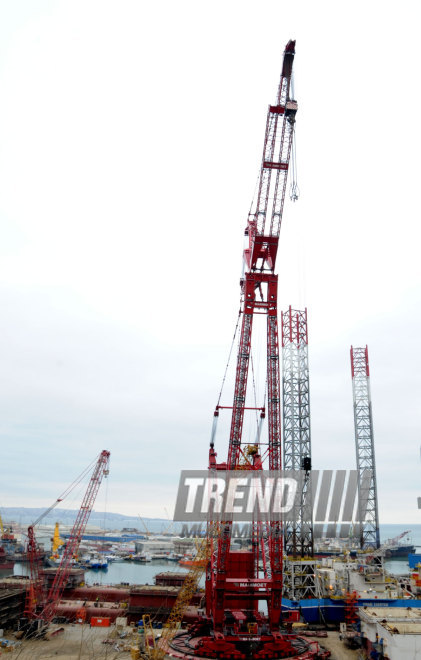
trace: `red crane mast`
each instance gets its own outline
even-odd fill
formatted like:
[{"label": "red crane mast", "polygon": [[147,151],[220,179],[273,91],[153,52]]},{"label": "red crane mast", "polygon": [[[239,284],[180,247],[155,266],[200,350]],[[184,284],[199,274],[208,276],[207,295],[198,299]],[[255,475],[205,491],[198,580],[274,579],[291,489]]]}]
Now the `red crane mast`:
[{"label": "red crane mast", "polygon": [[64,549],[61,561],[53,582],[48,593],[46,600],[46,605],[39,616],[44,622],[49,623],[55,615],[56,608],[68,579],[70,572],[73,558],[77,553],[78,547],[86,528],[103,477],[108,475],[109,471],[109,465],[110,451],[103,450],[100,454],[91,477],[83,500],[71,532],[70,537]]},{"label": "red crane mast", "polygon": [[[241,282],[242,290],[242,322],[229,446],[228,467],[234,469],[239,460],[250,355],[253,315],[257,313],[266,313],[268,318],[267,335],[268,361],[268,399],[270,459],[270,469],[281,469],[280,452],[281,445],[280,420],[279,359],[277,317],[277,277],[274,273],[281,225],[297,104],[295,100],[289,98],[293,62],[295,53],[295,41],[289,41],[285,49],[283,64],[276,105],[269,105],[258,191],[255,209],[249,216],[246,230],[249,240],[249,245],[244,254],[247,270],[245,277]],[[261,301],[256,300],[256,290],[260,291]],[[266,298],[262,290],[266,288]]]},{"label": "red crane mast", "polygon": [[[263,469],[263,459],[267,459],[269,470],[281,470],[281,422],[280,403],[281,399],[277,307],[277,292],[278,276],[274,273],[282,218],[297,104],[290,96],[292,69],[295,52],[295,41],[289,41],[284,52],[282,70],[276,104],[269,105],[257,198],[247,223],[248,246],[244,253],[246,271],[241,283],[241,309],[242,319],[238,353],[227,463],[217,464],[212,439],[209,463],[210,470],[239,469]],[[243,657],[239,637],[227,636],[233,620],[243,633],[247,632],[244,621],[253,628],[253,658],[269,658],[281,654],[292,655],[292,649],[289,642],[281,638],[279,631],[282,589],[282,530],[280,521],[272,521],[263,525],[254,524],[252,544],[253,549],[248,558],[230,550],[232,522],[221,522],[217,540],[214,544],[206,580],[207,614],[211,622],[211,636],[202,640],[199,655],[218,655],[222,657]],[[267,321],[268,450],[264,453],[257,445],[250,461],[246,454],[242,437],[250,358],[253,322],[255,314],[266,314]],[[267,600],[268,614],[266,621],[259,617],[258,600]],[[264,578],[259,577],[259,562],[260,556],[264,567]],[[215,413],[217,418],[221,406],[217,406]],[[245,558],[249,566],[244,567]]]},{"label": "red crane mast", "polygon": [[35,527],[63,500],[73,487],[73,483],[51,506],[40,515],[36,521],[29,526],[27,534],[28,538],[26,546],[27,557],[29,562],[30,574],[30,579],[26,595],[25,612],[25,616],[31,619],[44,607],[45,601],[45,592],[42,574],[40,570],[40,566],[43,558],[43,553],[42,553],[35,535]]},{"label": "red crane mast", "polygon": [[96,461],[83,501],[79,510],[68,541],[64,549],[61,560],[52,585],[46,595],[40,568],[41,555],[35,535],[34,527],[53,509],[57,506],[92,468],[91,464],[78,479],[64,492],[62,496],[33,523],[28,529],[28,536],[27,551],[30,565],[31,581],[27,592],[25,613],[28,618],[41,620],[48,625],[54,616],[57,606],[67,582],[72,565],[73,558],[76,554],[91,513],[103,477],[108,475],[110,451],[103,450]]},{"label": "red crane mast", "polygon": [[34,526],[35,524],[28,527],[28,540],[26,546],[27,556],[29,564],[30,574],[30,581],[26,591],[25,616],[32,618],[37,608],[43,606],[44,592],[43,579],[40,573],[41,552],[35,535]]}]

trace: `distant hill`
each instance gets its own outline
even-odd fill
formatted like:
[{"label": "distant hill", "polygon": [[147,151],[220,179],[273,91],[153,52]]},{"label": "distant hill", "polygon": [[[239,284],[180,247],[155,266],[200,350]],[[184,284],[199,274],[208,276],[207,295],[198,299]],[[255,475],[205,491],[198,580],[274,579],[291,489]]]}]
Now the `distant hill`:
[{"label": "distant hill", "polygon": [[[146,531],[138,516],[128,516],[118,513],[104,512],[100,512],[93,510],[90,516],[88,525],[97,527],[106,530],[121,530],[124,528],[137,528],[141,533]],[[38,517],[44,513],[45,509],[39,508],[11,507],[2,507],[1,512],[3,523],[16,522],[23,525],[28,525],[36,521]],[[48,514],[42,519],[41,524],[53,525],[58,522],[64,525],[73,525],[77,514],[77,510],[69,509],[56,508]],[[148,530],[152,532],[158,533],[172,530],[172,522],[166,519],[154,519],[143,517]],[[174,531],[178,531],[178,526],[174,525]]]}]

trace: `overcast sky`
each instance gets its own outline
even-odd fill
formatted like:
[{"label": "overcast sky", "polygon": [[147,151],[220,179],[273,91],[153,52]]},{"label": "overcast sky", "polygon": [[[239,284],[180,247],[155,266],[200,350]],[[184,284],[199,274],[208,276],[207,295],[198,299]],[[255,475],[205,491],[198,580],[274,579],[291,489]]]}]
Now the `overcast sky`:
[{"label": "overcast sky", "polygon": [[[187,1],[1,0],[0,5],[0,295],[1,313],[0,374],[0,506],[48,506],[103,448],[112,451],[108,487],[101,490],[94,508],[135,515],[164,517],[172,512],[180,469],[206,468],[212,419],[239,308],[243,232],[260,165],[268,103],[275,101],[285,43],[296,38],[295,72],[299,202],[286,202],[278,258],[280,309],[308,307],[313,461],[314,468],[356,468],[349,346],[369,346],[381,522],[421,522],[415,499],[420,496],[421,298],[419,183],[421,142],[419,2],[373,2]],[[255,354],[256,379],[264,371],[264,333],[257,328]],[[221,460],[226,457],[227,439],[222,419],[216,446]],[[221,402],[231,405],[229,384]],[[66,506],[78,507],[77,497]]]}]

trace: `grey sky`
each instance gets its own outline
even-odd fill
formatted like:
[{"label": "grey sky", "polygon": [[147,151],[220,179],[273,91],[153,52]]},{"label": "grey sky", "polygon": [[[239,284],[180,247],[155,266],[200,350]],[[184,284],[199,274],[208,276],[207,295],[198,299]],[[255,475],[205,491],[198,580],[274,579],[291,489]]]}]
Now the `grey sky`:
[{"label": "grey sky", "polygon": [[[281,307],[309,307],[313,464],[318,469],[355,467],[349,346],[369,345],[381,518],[382,522],[418,521],[421,372],[420,356],[419,173],[420,132],[419,47],[419,6],[417,2],[322,3],[238,2],[38,2],[0,3],[0,298],[2,310],[0,405],[2,456],[0,464],[0,506],[48,506],[102,449],[112,451],[109,485],[98,497],[97,508],[165,517],[164,506],[171,511],[180,469],[206,468],[211,422],[238,310],[243,232],[260,165],[267,106],[275,97],[284,45],[291,38],[296,38],[295,87],[298,103],[297,134],[300,201],[285,207],[278,264]],[[216,440],[220,458],[226,454],[226,436]],[[259,369],[265,366],[263,345]]]}]

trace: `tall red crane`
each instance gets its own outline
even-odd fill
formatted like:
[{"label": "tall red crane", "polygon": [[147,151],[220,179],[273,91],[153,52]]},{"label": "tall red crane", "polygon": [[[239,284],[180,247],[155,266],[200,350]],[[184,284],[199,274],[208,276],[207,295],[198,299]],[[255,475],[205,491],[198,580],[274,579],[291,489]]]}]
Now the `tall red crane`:
[{"label": "tall red crane", "polygon": [[25,610],[24,615],[32,619],[38,607],[43,607],[44,601],[44,591],[43,578],[40,571],[40,564],[42,560],[42,554],[37,541],[34,528],[38,521],[28,527],[28,540],[26,546],[27,557],[29,562],[30,578],[26,593]]},{"label": "tall red crane", "polygon": [[[36,588],[32,587],[32,594],[34,598],[33,608],[28,608],[28,597],[27,601],[27,614],[30,618],[42,620],[46,625],[52,620],[69,576],[73,558],[77,553],[78,547],[86,528],[103,477],[108,475],[110,452],[104,449],[98,457],[85,494],[74,524],[68,541],[64,549],[60,563],[53,582],[46,596],[40,583],[39,569],[31,566],[32,577],[31,582],[36,584]],[[33,546],[34,559],[37,552],[37,545],[32,525],[28,530],[29,540],[29,547]],[[59,499],[55,504],[63,500]],[[50,511],[55,505],[46,512]]]},{"label": "tall red crane", "polygon": [[53,582],[49,590],[46,600],[46,604],[39,617],[48,624],[54,616],[56,608],[68,579],[72,564],[72,559],[77,553],[78,547],[86,528],[103,477],[108,475],[110,452],[103,450],[100,454],[90,480],[83,500],[71,532],[70,537],[64,549],[61,561]]},{"label": "tall red crane", "polygon": [[[297,106],[296,101],[291,96],[291,80],[296,41],[289,41],[284,51],[282,70],[276,101],[268,110],[263,153],[257,197],[247,223],[248,246],[244,254],[246,271],[241,283],[241,324],[227,462],[217,464],[213,440],[211,442],[209,465],[210,470],[262,469],[265,464],[270,470],[281,470],[281,420],[280,403],[281,397],[277,305],[277,291],[278,279],[275,270]],[[280,522],[254,523],[252,551],[239,553],[231,549],[232,522],[228,521],[220,523],[216,540],[210,540],[213,544],[206,580],[206,611],[209,623],[208,634],[203,636],[194,653],[211,657],[261,658],[292,657],[296,652],[288,639],[279,632],[281,613],[282,579],[282,527]],[[246,402],[253,322],[256,314],[267,315],[267,391],[268,443],[258,442],[252,449],[243,438],[243,424]],[[262,616],[258,609],[261,600],[267,602],[267,616]],[[218,405],[215,414],[216,418],[222,406]],[[260,408],[262,417],[267,413]],[[259,568],[263,564],[263,577]]]},{"label": "tall red crane", "polygon": [[27,531],[28,539],[26,546],[26,552],[29,564],[30,574],[30,579],[27,590],[25,608],[25,614],[29,619],[34,618],[36,612],[41,610],[44,606],[45,602],[45,594],[43,577],[40,568],[43,558],[43,553],[40,548],[35,533],[35,528],[64,498],[70,491],[74,484],[45,511],[40,515],[36,521],[29,526]]}]

